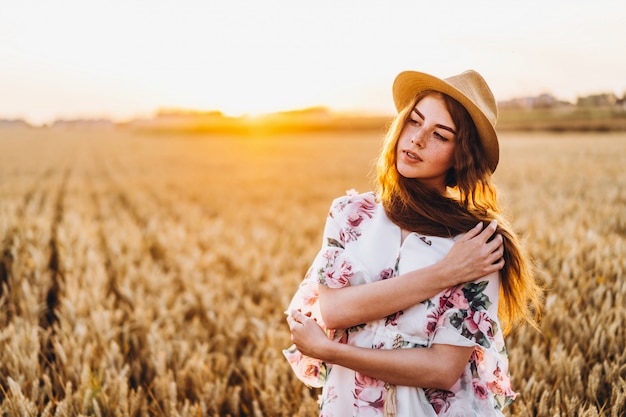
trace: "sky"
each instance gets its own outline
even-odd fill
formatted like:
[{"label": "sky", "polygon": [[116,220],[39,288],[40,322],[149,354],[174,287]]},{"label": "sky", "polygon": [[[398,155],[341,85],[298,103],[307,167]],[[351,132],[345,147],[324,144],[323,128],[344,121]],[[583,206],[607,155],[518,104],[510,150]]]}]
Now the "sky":
[{"label": "sky", "polygon": [[109,118],[120,121],[153,116],[158,109],[218,110],[232,116],[323,106],[339,111],[394,112],[390,89],[394,78],[402,70],[418,70],[444,78],[472,68],[484,76],[498,100],[548,93],[570,102],[583,95],[612,92],[621,97],[626,91],[626,0],[529,0],[521,1],[499,0],[337,0],[331,1],[267,0],[0,0],[0,119],[21,118],[33,124],[45,124],[61,118]]}]

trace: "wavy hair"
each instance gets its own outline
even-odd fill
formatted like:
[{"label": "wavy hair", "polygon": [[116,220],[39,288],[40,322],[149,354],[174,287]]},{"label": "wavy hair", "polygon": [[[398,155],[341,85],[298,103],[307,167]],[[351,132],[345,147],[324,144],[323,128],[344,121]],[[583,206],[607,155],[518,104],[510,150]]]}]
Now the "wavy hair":
[{"label": "wavy hair", "polygon": [[[387,132],[377,164],[377,192],[388,216],[393,222],[402,228],[426,235],[446,237],[451,237],[468,231],[479,222],[488,223],[495,219],[498,223],[497,232],[503,236],[505,265],[501,271],[501,296],[498,310],[505,332],[509,332],[515,323],[526,322],[537,328],[537,321],[541,308],[541,289],[535,279],[534,269],[517,236],[508,222],[501,216],[497,201],[496,187],[491,180],[492,172],[488,166],[476,128],[469,114],[462,105],[452,98],[442,93],[434,91],[421,91],[408,106],[400,111]],[[413,108],[421,99],[430,95],[434,95],[442,98],[456,126],[456,136],[452,167],[444,180],[450,195],[445,195],[413,179],[403,177],[396,168],[398,141]]]}]

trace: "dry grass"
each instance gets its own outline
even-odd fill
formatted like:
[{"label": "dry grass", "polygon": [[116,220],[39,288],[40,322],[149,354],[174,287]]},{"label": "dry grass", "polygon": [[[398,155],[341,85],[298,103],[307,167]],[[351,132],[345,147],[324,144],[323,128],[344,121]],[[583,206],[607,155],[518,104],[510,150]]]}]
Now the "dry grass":
[{"label": "dry grass", "polygon": [[[351,188],[370,190],[370,165],[379,148],[379,133],[278,135],[273,137],[150,136],[121,131],[0,130],[0,414],[5,415],[146,415],[269,416],[316,415],[316,392],[307,389],[295,379],[279,351],[290,343],[283,311],[319,246],[324,218],[331,199]],[[626,269],[626,134],[505,135],[502,139],[502,157],[497,179],[508,214],[526,241],[548,290],[542,335],[529,328],[516,329],[508,338],[513,381],[521,396],[506,412],[512,416],[623,416],[626,408],[626,286],[624,273]]]}]

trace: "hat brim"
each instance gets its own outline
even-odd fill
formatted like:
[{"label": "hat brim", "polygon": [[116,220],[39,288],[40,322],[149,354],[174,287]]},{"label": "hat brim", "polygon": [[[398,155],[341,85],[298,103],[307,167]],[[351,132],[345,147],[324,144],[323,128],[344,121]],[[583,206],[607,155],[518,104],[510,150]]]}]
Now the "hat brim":
[{"label": "hat brim", "polygon": [[437,91],[445,94],[451,97],[457,101],[467,110],[477,129],[479,137],[487,158],[489,167],[494,173],[499,161],[499,146],[496,132],[494,127],[496,122],[497,114],[493,114],[491,121],[486,115],[472,100],[459,90],[444,80],[425,73],[414,71],[404,71],[399,74],[394,81],[393,86],[393,97],[395,106],[398,112],[410,104],[419,92],[429,90]]}]

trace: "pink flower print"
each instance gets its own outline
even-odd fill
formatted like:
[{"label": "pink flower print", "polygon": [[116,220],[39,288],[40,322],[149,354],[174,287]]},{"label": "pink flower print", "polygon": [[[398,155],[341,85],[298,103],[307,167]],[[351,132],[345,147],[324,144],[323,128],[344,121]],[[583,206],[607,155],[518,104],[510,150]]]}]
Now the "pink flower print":
[{"label": "pink flower print", "polygon": [[337,249],[329,249],[325,251],[323,255],[323,258],[329,261],[334,260],[337,256],[338,254]]},{"label": "pink flower print", "polygon": [[357,227],[361,224],[363,220],[367,219],[372,218],[373,214],[372,210],[370,208],[363,205],[359,205],[355,211],[350,213],[347,217],[348,224],[353,227]]},{"label": "pink flower print", "polygon": [[350,213],[347,218],[348,223],[353,227],[357,227],[361,224],[363,220],[367,219],[371,219],[376,206],[374,199],[368,196],[362,199],[358,199],[352,203],[350,209],[351,209]]},{"label": "pink flower print", "polygon": [[493,372],[493,375],[497,377],[499,379],[501,379],[501,370],[499,366],[496,366],[496,368]]},{"label": "pink flower print", "polygon": [[283,352],[291,367],[300,380],[312,387],[321,387],[326,375],[326,369],[324,364],[320,361],[304,355],[293,346]]},{"label": "pink flower print", "polygon": [[448,305],[448,301],[452,295],[456,288],[457,287],[453,288],[449,288],[440,296],[439,301],[439,309],[444,310],[445,310]]},{"label": "pink flower print", "polygon": [[356,386],[361,388],[368,387],[379,387],[377,386],[383,387],[385,383],[375,378],[371,377],[359,372],[355,372],[355,382]]},{"label": "pink flower print", "polygon": [[330,386],[327,392],[327,398],[329,401],[333,401],[337,399],[338,398],[338,394],[335,392],[335,388],[334,386]]},{"label": "pink flower print", "polygon": [[[442,316],[446,308],[440,307],[438,308],[433,308],[427,316],[427,322],[425,327],[425,331],[428,336],[432,335],[436,330],[440,320],[442,319]],[[439,303],[445,306],[445,303]]]},{"label": "pink flower print", "polygon": [[373,194],[368,194],[364,195],[349,195],[349,197],[338,202],[334,209],[338,212],[343,212],[344,210],[347,214],[346,221],[352,227],[357,227],[361,224],[363,220],[372,218],[376,206],[376,202]]},{"label": "pink flower print", "polygon": [[354,274],[352,270],[352,266],[347,260],[343,260],[338,264],[333,265],[325,271],[326,284],[332,288],[340,288],[346,286],[349,282],[350,279]]},{"label": "pink flower print", "polygon": [[476,397],[482,400],[487,400],[489,396],[489,392],[488,388],[485,383],[485,382],[478,378],[473,378],[472,381],[473,390]]},{"label": "pink flower print", "polygon": [[345,208],[349,202],[349,200],[343,199],[339,200],[336,205],[332,208],[331,207],[330,214],[329,212],[330,217],[334,217],[333,212],[333,210],[336,210],[338,212],[342,212]]},{"label": "pink flower print", "polygon": [[294,346],[288,350],[284,351],[285,355],[286,356],[289,363],[293,365],[296,365],[300,362],[304,356],[300,351],[296,349],[294,344]]},{"label": "pink flower print", "polygon": [[437,327],[437,321],[432,321],[432,320],[428,322],[426,326],[426,334],[429,336],[433,334]]},{"label": "pink flower print", "polygon": [[361,234],[357,230],[350,228],[345,228],[340,231],[340,241],[345,244],[352,241],[356,241]]},{"label": "pink flower print", "polygon": [[450,405],[448,398],[454,396],[454,392],[432,389],[425,389],[425,393],[434,410],[437,415],[441,414],[445,412],[449,409]]},{"label": "pink flower print", "polygon": [[442,295],[439,300],[439,308],[443,310],[451,308],[465,309],[469,309],[470,306],[461,288],[459,287],[452,287],[445,291]]},{"label": "pink flower print", "polygon": [[465,310],[469,309],[470,307],[469,303],[461,290],[457,288],[450,296],[447,302],[448,302],[449,307],[454,308]]},{"label": "pink flower print", "polygon": [[471,314],[465,319],[465,325],[467,329],[471,334],[475,334],[480,331],[483,335],[488,336],[493,336],[492,323],[489,317],[485,311],[476,311]]},{"label": "pink flower print", "polygon": [[391,268],[386,268],[380,272],[378,276],[378,280],[383,280],[391,278],[394,276],[394,270]]},{"label": "pink flower print", "polygon": [[383,349],[385,346],[385,342],[383,341],[379,342],[381,343],[375,344],[371,347],[373,348],[371,349]]},{"label": "pink flower print", "polygon": [[384,406],[384,382],[357,372],[355,374],[355,390],[354,394],[355,406],[358,407],[358,416],[379,416]]},{"label": "pink flower print", "polygon": [[338,398],[338,394],[335,392],[336,390],[334,385],[330,385],[324,388],[325,393],[318,398],[318,403],[320,406],[320,417],[335,417],[335,416],[332,410],[328,411],[326,405],[335,402]]},{"label": "pink flower print", "polygon": [[502,373],[501,368],[497,366],[493,373],[495,380],[487,382],[487,386],[491,392],[495,395],[510,396],[514,398],[516,395],[512,390],[510,381],[506,373]]},{"label": "pink flower print", "polygon": [[353,227],[358,227],[361,223],[365,217],[361,214],[363,213],[356,212],[352,212],[354,213],[350,213],[347,217],[348,224]]},{"label": "pink flower print", "polygon": [[305,379],[309,380],[315,380],[319,377],[321,361],[311,358],[307,356],[302,355],[300,359],[297,364],[300,373]]},{"label": "pink flower print", "polygon": [[472,353],[471,360],[472,360],[478,365],[480,365],[484,360],[484,351],[481,349],[479,349],[475,348]]},{"label": "pink flower print", "polygon": [[385,320],[385,325],[388,325],[397,326],[399,318],[405,313],[401,310],[386,317]]},{"label": "pink flower print", "polygon": [[301,292],[302,296],[303,306],[307,306],[311,307],[316,303],[319,297],[318,287],[317,283],[312,283],[301,287]]}]

